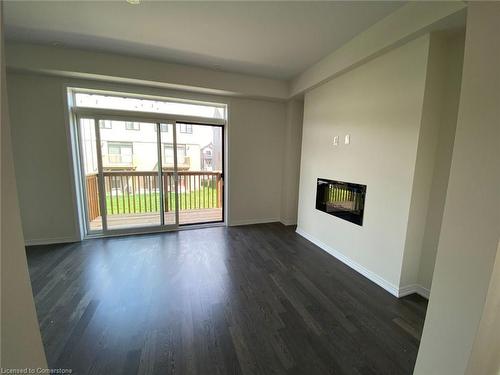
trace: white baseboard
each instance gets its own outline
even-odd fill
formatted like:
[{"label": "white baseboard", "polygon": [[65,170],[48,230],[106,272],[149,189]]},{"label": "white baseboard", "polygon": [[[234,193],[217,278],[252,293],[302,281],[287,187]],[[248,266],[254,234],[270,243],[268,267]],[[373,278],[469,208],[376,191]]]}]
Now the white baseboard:
[{"label": "white baseboard", "polygon": [[417,285],[416,292],[416,293],[423,297],[427,299],[429,299],[430,295],[430,290],[420,285]]},{"label": "white baseboard", "polygon": [[281,218],[280,221],[283,225],[287,226],[296,225],[297,223],[297,219],[295,219]]},{"label": "white baseboard", "polygon": [[300,228],[297,228],[296,231],[298,234],[310,241],[319,247],[345,264],[375,283],[396,297],[400,297],[399,292],[399,288],[390,282],[381,277],[376,274],[333,248],[312,236]]},{"label": "white baseboard", "polygon": [[25,246],[45,245],[54,244],[65,243],[78,242],[81,240],[71,237],[60,237],[58,238],[34,239],[29,239],[25,240]]},{"label": "white baseboard", "polygon": [[370,280],[383,288],[393,295],[399,298],[415,293],[429,300],[430,291],[422,286],[417,284],[413,284],[405,287],[398,287],[374,273],[363,266],[314,237],[300,228],[296,228],[296,232],[342,262],[369,279]]},{"label": "white baseboard", "polygon": [[413,284],[403,287],[399,288],[399,297],[403,297],[414,293],[418,294],[423,297],[429,300],[430,290],[418,284]]},{"label": "white baseboard", "polygon": [[237,226],[244,225],[259,224],[275,222],[279,222],[281,220],[278,218],[265,218],[263,219],[249,219],[235,220],[231,220],[229,226]]}]

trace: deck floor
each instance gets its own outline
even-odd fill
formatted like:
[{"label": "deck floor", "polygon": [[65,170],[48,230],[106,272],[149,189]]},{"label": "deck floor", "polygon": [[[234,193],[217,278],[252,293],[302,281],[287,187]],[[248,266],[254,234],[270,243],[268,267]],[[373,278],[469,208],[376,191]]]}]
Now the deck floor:
[{"label": "deck floor", "polygon": [[[160,212],[155,213],[118,214],[108,215],[108,229],[120,229],[132,227],[140,227],[160,225]],[[222,208],[211,208],[209,209],[203,209],[183,210],[179,211],[179,224],[190,224],[222,221]],[[90,230],[100,230],[102,227],[102,218],[100,216],[90,222]],[[165,224],[175,224],[175,212],[167,212],[165,215]]]}]

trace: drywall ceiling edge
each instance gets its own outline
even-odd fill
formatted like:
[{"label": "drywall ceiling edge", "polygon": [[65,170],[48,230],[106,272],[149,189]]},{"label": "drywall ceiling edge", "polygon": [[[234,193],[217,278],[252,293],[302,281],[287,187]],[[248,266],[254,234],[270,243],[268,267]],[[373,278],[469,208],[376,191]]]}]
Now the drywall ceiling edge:
[{"label": "drywall ceiling edge", "polygon": [[400,8],[351,40],[347,43],[297,76],[289,82],[289,96],[295,96],[315,87],[379,55],[399,46],[428,32],[465,25],[465,16],[466,4],[460,0],[450,2],[411,2]]},{"label": "drywall ceiling edge", "polygon": [[410,2],[374,25],[328,56],[312,66],[292,80],[288,81],[259,77],[163,62],[159,61],[107,53],[23,43],[7,43],[6,48],[7,66],[10,71],[23,71],[119,83],[137,84],[156,87],[211,94],[272,100],[285,100],[302,96],[307,91],[375,57],[428,32],[464,25],[466,5],[462,0],[453,2]]},{"label": "drywall ceiling edge", "polygon": [[131,83],[189,91],[231,96],[257,97],[278,100],[286,100],[288,96],[288,86],[286,81],[225,72],[146,59],[100,52],[23,43],[7,43],[6,48],[7,68],[11,71],[25,71],[64,76],[68,77]]}]

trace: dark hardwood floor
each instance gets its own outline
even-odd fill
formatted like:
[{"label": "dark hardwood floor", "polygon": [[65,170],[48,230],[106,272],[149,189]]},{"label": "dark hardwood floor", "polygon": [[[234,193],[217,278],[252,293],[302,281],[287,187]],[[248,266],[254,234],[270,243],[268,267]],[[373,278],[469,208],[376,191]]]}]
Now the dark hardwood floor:
[{"label": "dark hardwood floor", "polygon": [[75,374],[365,374],[412,374],[426,310],[426,300],[414,295],[399,300],[295,233],[294,228],[275,223],[228,228],[220,227],[159,234],[91,240],[82,243],[31,247],[27,249],[29,266],[42,335],[49,366],[53,368],[72,368]]}]

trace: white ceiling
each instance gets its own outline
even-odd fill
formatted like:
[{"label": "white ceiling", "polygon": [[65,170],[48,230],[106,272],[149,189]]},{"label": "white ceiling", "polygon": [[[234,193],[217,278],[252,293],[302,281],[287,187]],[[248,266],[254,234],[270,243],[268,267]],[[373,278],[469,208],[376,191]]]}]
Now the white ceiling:
[{"label": "white ceiling", "polygon": [[6,35],[8,40],[42,43],[61,42],[63,46],[105,51],[164,60],[165,61],[281,79],[288,79],[298,74],[369,27],[401,6],[401,2],[386,1],[316,2],[166,2],[144,0],[138,5],[131,5],[124,1],[11,1],[4,1]]}]

